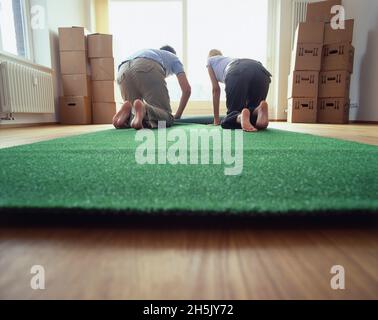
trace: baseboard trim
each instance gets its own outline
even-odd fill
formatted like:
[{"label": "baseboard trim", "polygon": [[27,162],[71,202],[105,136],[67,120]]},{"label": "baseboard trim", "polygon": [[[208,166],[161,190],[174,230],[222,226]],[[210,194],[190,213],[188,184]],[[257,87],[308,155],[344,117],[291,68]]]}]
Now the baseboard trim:
[{"label": "baseboard trim", "polygon": [[34,123],[16,124],[0,124],[0,131],[1,129],[18,128],[37,127],[46,126],[56,125],[60,123],[57,122],[45,122],[41,123]]},{"label": "baseboard trim", "polygon": [[[60,123],[58,122],[47,122],[42,123],[37,123],[17,124],[0,124],[0,130],[2,129],[17,128],[38,127],[45,126],[57,125]],[[349,124],[374,125],[378,125],[378,121],[350,121]],[[271,119],[270,122],[275,123],[286,123],[289,122],[285,119]]]},{"label": "baseboard trim", "polygon": [[378,121],[350,121],[351,124],[358,124],[373,125],[378,125]]}]

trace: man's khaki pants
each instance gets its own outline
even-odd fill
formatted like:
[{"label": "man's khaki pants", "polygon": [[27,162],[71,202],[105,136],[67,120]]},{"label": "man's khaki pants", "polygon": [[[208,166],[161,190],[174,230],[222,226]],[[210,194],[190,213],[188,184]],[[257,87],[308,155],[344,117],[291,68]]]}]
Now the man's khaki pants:
[{"label": "man's khaki pants", "polygon": [[[146,106],[146,116],[143,125],[149,128],[158,128],[158,122],[166,121],[166,126],[169,127],[173,125],[174,121],[170,104],[170,99],[165,78],[165,73],[160,64],[152,60],[141,58],[139,58],[134,60],[127,62],[121,66],[118,74],[117,81],[120,88],[123,99],[132,103],[133,104],[135,100],[139,99],[143,100]],[[128,122],[124,127],[129,127],[133,117]]]}]

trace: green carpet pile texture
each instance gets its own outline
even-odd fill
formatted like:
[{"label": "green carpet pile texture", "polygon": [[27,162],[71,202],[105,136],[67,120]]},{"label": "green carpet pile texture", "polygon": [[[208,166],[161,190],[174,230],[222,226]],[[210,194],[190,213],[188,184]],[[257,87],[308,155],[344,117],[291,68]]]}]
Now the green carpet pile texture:
[{"label": "green carpet pile texture", "polygon": [[[279,216],[292,214],[297,215],[336,215],[341,212],[350,214],[371,213],[375,215],[378,211],[378,147],[276,130],[270,130],[253,134],[244,134],[243,172],[236,176],[225,176],[225,165],[147,165],[138,165],[135,158],[136,148],[142,143],[135,140],[136,131],[130,130],[109,130],[100,132],[0,150],[0,212],[38,209],[49,210],[65,210],[86,213],[101,212],[124,215],[202,215]],[[167,131],[180,128],[188,132],[192,129],[202,128],[208,130],[213,127],[182,124]]]}]

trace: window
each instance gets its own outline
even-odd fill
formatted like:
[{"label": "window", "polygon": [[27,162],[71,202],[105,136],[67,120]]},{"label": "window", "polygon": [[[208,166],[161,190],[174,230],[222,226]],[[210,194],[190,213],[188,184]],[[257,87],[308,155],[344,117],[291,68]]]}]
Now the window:
[{"label": "window", "polygon": [[[116,1],[110,1],[110,31],[114,37],[114,50],[116,63],[119,64],[132,54],[142,49],[153,48],[158,49],[164,45],[170,45],[174,47],[182,61],[183,54],[182,27],[182,1],[134,1],[136,0]],[[178,101],[181,95],[181,92],[177,80],[173,77],[167,78],[167,81],[172,101]]]},{"label": "window", "polygon": [[28,21],[26,13],[27,11],[27,1],[23,0],[0,0],[0,50],[19,56],[31,59],[28,38]]},{"label": "window", "polygon": [[[175,48],[179,57],[185,65],[187,74],[192,87],[192,94],[191,101],[204,101],[208,102],[212,100],[211,85],[206,67],[208,51],[215,48],[221,50],[225,55],[237,58],[249,58],[261,61],[263,65],[267,63],[268,27],[268,0],[145,0],[110,0],[110,31],[115,37],[115,57],[118,63],[122,62],[126,57],[143,48],[158,48],[167,43]],[[178,101],[182,94],[175,78],[167,79],[172,102]],[[226,100],[223,93],[222,100]]]},{"label": "window", "polygon": [[[267,58],[267,54],[268,0],[251,0],[247,1],[243,0],[190,0],[188,3],[188,72],[193,91],[191,99],[199,101],[210,101],[212,97],[211,85],[206,67],[208,52],[212,49],[220,49],[224,55],[239,58],[249,58],[260,61],[265,65]],[[224,100],[224,90],[222,90],[222,100]]]}]

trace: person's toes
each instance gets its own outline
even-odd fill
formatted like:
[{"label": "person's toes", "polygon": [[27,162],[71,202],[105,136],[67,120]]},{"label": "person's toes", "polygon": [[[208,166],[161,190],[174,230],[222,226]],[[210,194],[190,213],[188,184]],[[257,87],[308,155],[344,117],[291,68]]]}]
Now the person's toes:
[{"label": "person's toes", "polygon": [[244,131],[249,132],[257,132],[258,131],[255,127],[251,126],[252,127],[248,127],[244,129]]},{"label": "person's toes", "polygon": [[250,120],[250,116],[251,114],[249,110],[248,109],[244,109],[241,114],[241,125],[242,129],[246,132],[255,132],[258,130],[251,124]]},{"label": "person's toes", "polygon": [[131,125],[132,127],[133,128],[137,130],[143,129],[143,121],[145,114],[145,108],[144,103],[140,100],[136,100],[134,103],[135,116],[133,120]]},{"label": "person's toes", "polygon": [[115,128],[118,128],[118,123],[116,122],[118,122],[116,117],[113,117],[112,123]]},{"label": "person's toes", "polygon": [[260,105],[258,111],[258,117],[256,125],[258,128],[263,130],[267,128],[269,124],[269,114],[268,112],[269,108],[267,102],[263,101]]},{"label": "person's toes", "polygon": [[132,107],[130,102],[127,101],[122,107],[115,117],[114,118],[114,124],[116,128],[123,128],[130,117]]}]

